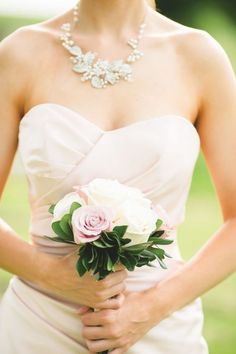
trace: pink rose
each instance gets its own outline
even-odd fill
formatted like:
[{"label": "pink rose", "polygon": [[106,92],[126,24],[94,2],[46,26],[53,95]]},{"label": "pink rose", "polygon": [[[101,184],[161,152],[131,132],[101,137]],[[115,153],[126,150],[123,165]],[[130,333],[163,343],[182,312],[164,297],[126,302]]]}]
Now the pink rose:
[{"label": "pink rose", "polygon": [[102,231],[112,231],[112,218],[113,216],[112,209],[104,206],[96,206],[88,205],[79,208],[74,211],[72,217],[72,225],[74,237],[74,241],[78,244],[82,243],[91,242],[97,240],[100,236]]}]

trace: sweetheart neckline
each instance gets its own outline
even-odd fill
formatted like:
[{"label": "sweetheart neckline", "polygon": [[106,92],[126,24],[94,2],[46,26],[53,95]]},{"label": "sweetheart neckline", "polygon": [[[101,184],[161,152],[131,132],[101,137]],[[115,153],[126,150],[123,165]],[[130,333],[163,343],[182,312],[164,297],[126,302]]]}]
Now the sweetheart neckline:
[{"label": "sweetheart neckline", "polygon": [[144,124],[155,120],[159,120],[166,119],[166,118],[171,117],[184,122],[187,124],[191,127],[192,127],[193,131],[199,142],[200,142],[200,137],[198,132],[196,128],[192,122],[187,118],[181,115],[171,113],[154,116],[150,118],[144,119],[116,128],[108,130],[105,130],[101,128],[96,124],[90,120],[85,117],[77,111],[64,105],[51,102],[43,102],[45,103],[40,103],[33,106],[24,114],[20,121],[19,126],[27,119],[25,118],[35,110],[45,106],[52,106],[58,107],[67,111],[77,116],[88,124],[98,129],[103,135],[105,134],[109,134],[117,132],[124,130],[129,129],[140,124]]}]

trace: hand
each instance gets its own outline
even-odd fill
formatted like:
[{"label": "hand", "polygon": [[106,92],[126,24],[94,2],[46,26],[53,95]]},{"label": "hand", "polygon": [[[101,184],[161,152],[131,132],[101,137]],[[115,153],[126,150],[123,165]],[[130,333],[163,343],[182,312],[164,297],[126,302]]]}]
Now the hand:
[{"label": "hand", "polygon": [[98,281],[91,273],[87,273],[81,278],[76,270],[76,262],[78,258],[78,254],[69,254],[62,257],[49,256],[49,261],[44,269],[44,275],[41,280],[39,285],[67,300],[90,307],[98,309],[102,309],[106,308],[115,309],[119,308],[123,302],[123,298],[120,294],[125,290],[125,280],[127,276],[127,272],[123,266],[117,266],[115,272],[110,274],[103,280]]},{"label": "hand", "polygon": [[108,354],[122,354],[127,352],[127,350],[147,332],[152,328],[155,322],[151,315],[150,299],[146,297],[146,292],[133,292],[125,295],[124,303],[120,308],[115,310],[109,309],[105,309],[98,312],[87,311],[86,313],[82,310],[81,320],[83,324],[83,329],[82,333],[86,341],[87,346],[91,353],[95,353],[110,350]]}]

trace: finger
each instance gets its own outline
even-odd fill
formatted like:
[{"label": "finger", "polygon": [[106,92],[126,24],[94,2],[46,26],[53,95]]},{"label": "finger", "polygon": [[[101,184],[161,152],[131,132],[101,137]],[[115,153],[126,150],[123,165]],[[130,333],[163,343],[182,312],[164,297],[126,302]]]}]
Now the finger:
[{"label": "finger", "polygon": [[87,313],[81,316],[81,322],[86,326],[99,326],[112,323],[115,321],[115,317],[114,314],[115,310],[110,310],[104,309],[106,310],[102,310],[95,312]]},{"label": "finger", "polygon": [[77,314],[80,315],[82,315],[88,312],[92,312],[93,310],[90,308],[86,306],[82,306],[77,310]]},{"label": "finger", "polygon": [[103,339],[101,340],[93,340],[95,341],[87,340],[86,338],[86,344],[89,350],[89,351],[97,353],[100,352],[115,348],[117,345],[116,341],[112,340]]},{"label": "finger", "polygon": [[125,298],[124,294],[122,293],[112,298],[110,298],[103,302],[97,304],[96,307],[98,309],[119,309],[123,305]]},{"label": "finger", "polygon": [[112,287],[113,288],[106,289],[102,291],[101,292],[102,297],[106,300],[116,296],[124,292],[126,288],[126,284],[123,282],[122,282],[118,284]]},{"label": "finger", "polygon": [[112,339],[112,337],[109,332],[110,332],[108,328],[104,326],[84,326],[82,330],[82,334],[85,339],[90,340],[101,340],[105,338],[108,339]]},{"label": "finger", "polygon": [[120,271],[116,271],[110,274],[104,279],[100,281],[100,285],[105,288],[111,287],[119,283],[124,281],[127,277],[128,274],[126,270],[118,270]]}]

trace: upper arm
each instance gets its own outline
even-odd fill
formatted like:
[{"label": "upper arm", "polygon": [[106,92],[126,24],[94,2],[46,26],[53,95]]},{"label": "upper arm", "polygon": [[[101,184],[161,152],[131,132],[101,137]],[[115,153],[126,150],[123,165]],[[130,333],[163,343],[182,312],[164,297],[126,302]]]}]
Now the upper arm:
[{"label": "upper arm", "polygon": [[198,56],[200,59],[198,63],[198,76],[201,83],[201,105],[197,122],[197,128],[200,135],[202,150],[221,204],[224,220],[234,217],[236,217],[236,119],[236,78],[230,60],[221,45],[212,37],[207,32],[199,41],[197,48],[199,53]]},{"label": "upper arm", "polygon": [[23,111],[24,98],[26,93],[26,72],[25,72],[27,65],[22,55],[23,48],[21,46],[24,40],[25,34],[23,30],[20,30],[9,36],[0,43],[0,162],[0,197],[10,170],[17,147],[18,133],[19,122]]}]

